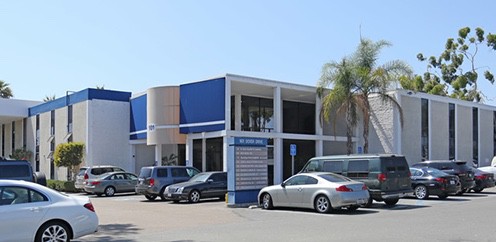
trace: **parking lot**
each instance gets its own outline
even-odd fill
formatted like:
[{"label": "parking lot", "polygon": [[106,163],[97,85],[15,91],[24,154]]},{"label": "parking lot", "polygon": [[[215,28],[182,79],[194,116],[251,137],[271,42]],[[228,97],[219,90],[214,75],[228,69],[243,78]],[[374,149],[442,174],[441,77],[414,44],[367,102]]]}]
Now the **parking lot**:
[{"label": "parking lot", "polygon": [[309,210],[279,209],[267,211],[259,208],[227,208],[224,201],[214,200],[203,201],[197,204],[165,202],[158,200],[151,202],[138,195],[118,195],[114,197],[91,197],[100,220],[99,232],[76,240],[77,241],[267,241],[410,241],[496,241],[494,225],[494,212],[496,201],[496,189],[492,188],[479,193],[469,193],[462,196],[454,196],[444,200],[434,198],[426,200],[418,200],[411,198],[402,199],[395,207],[387,207],[382,203],[374,203],[371,208],[361,208],[355,212],[339,211],[328,214],[319,214]]}]

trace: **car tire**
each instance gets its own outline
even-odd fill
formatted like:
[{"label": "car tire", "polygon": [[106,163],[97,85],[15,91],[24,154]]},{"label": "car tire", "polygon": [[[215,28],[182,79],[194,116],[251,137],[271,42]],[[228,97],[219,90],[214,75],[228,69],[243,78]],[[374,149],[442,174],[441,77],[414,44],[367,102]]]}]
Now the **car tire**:
[{"label": "car tire", "polygon": [[319,213],[329,213],[332,209],[331,203],[328,197],[324,195],[318,195],[314,202],[314,206],[315,210]]},{"label": "car tire", "polygon": [[446,199],[446,198],[449,196],[444,194],[442,195],[438,195],[438,198],[442,200]]},{"label": "car tire", "polygon": [[194,203],[196,203],[200,201],[201,195],[199,191],[197,190],[192,190],[189,195],[188,198],[189,202]]},{"label": "car tire", "polygon": [[385,204],[389,206],[393,206],[397,204],[399,200],[399,198],[395,198],[393,199],[386,199],[384,200]]},{"label": "car tire", "polygon": [[114,196],[116,191],[114,187],[113,186],[109,186],[105,188],[104,192],[107,197],[109,197]]},{"label": "car tire", "polygon": [[68,242],[72,236],[70,230],[66,224],[60,221],[52,221],[54,222],[49,222],[42,225],[38,230],[36,234],[35,241],[47,241],[51,239],[51,240],[60,241],[66,241]]},{"label": "car tire", "polygon": [[154,201],[156,199],[157,195],[145,195],[145,198],[150,201]]},{"label": "car tire", "polygon": [[417,185],[414,189],[414,196],[418,199],[423,200],[429,197],[429,193],[427,187],[423,185]]},{"label": "car tire", "polygon": [[40,172],[36,172],[35,171],[34,176],[35,183],[37,183],[44,186],[48,186],[47,185],[46,175],[44,173]]},{"label": "car tire", "polygon": [[273,208],[273,202],[270,194],[269,193],[265,193],[261,195],[263,196],[262,197],[261,202],[262,209],[266,209],[268,210]]},{"label": "car tire", "polygon": [[166,186],[162,187],[159,193],[159,196],[162,201],[166,201],[166,198],[164,194],[165,190],[166,187],[164,187]]},{"label": "car tire", "polygon": [[478,193],[482,192],[483,188],[473,188],[472,190],[476,193]]}]

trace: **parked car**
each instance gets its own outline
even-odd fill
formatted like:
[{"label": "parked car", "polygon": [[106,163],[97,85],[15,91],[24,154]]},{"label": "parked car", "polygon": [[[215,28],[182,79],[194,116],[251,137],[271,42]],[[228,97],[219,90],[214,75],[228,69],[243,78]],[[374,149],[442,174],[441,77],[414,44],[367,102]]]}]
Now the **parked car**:
[{"label": "parked car", "polygon": [[183,200],[187,200],[192,203],[196,203],[200,201],[200,199],[207,198],[217,198],[224,199],[227,192],[227,172],[204,172],[197,174],[188,181],[186,182],[178,183],[170,185],[166,188],[164,192],[164,196],[169,200],[176,202]]},{"label": "parked car", "polygon": [[96,165],[98,166],[85,167],[81,167],[76,177],[75,186],[76,189],[80,190],[84,190],[84,187],[87,180],[96,178],[96,177],[106,173],[113,172],[125,172],[125,170],[119,167],[110,165]]},{"label": "parked car", "polygon": [[200,172],[199,170],[193,167],[179,166],[150,166],[146,167],[142,167],[138,176],[138,183],[135,188],[136,193],[144,195],[148,200],[155,200],[158,195],[162,200],[166,200],[164,193],[166,187],[172,184],[183,182],[188,180]]},{"label": "parked car", "polygon": [[441,199],[446,199],[450,195],[454,195],[460,192],[461,188],[461,184],[458,177],[454,175],[450,175],[444,172],[434,168],[421,167],[423,168],[410,168],[412,184],[412,187],[414,191],[414,196],[418,199],[425,199],[429,197],[429,195],[437,195]]},{"label": "parked car", "polygon": [[483,189],[493,187],[495,186],[494,174],[490,172],[488,172],[475,168],[470,168],[474,173],[475,185],[476,186],[471,189],[475,192],[478,193],[482,191]]},{"label": "parked car", "polygon": [[492,160],[492,161],[490,166],[478,167],[479,170],[486,172],[493,173],[496,177],[496,155]]},{"label": "parked car", "polygon": [[364,182],[368,187],[370,195],[369,202],[364,206],[369,207],[372,203],[372,199],[378,201],[383,201],[388,205],[394,205],[398,202],[400,198],[412,194],[409,166],[404,156],[389,154],[376,155],[368,154],[363,155],[341,155],[318,157],[310,159],[303,168],[301,172],[331,172],[342,175],[357,181]]},{"label": "parked car", "polygon": [[41,185],[30,182],[9,180],[0,180],[0,213],[1,215],[0,226],[1,241],[14,241],[19,242],[30,241],[67,241],[96,232],[98,227],[98,218],[93,206],[88,197],[84,196],[70,196],[56,191]]},{"label": "parked car", "polygon": [[460,195],[467,192],[475,186],[474,173],[467,164],[467,161],[437,160],[433,160],[429,161],[425,161],[412,165],[412,167],[420,168],[421,167],[426,167],[435,168],[449,174],[458,176],[460,180],[461,184],[461,190],[458,194]]},{"label": "parked car", "polygon": [[21,180],[33,182],[46,186],[47,183],[45,174],[41,172],[34,172],[30,162],[25,160],[12,160],[0,159],[0,179]]},{"label": "parked car", "polygon": [[106,173],[97,177],[93,179],[89,179],[86,183],[84,187],[84,191],[90,194],[94,194],[98,196],[104,194],[109,197],[114,195],[116,193],[120,193],[135,192],[135,187],[139,178],[134,174],[126,172],[112,172],[110,173]]},{"label": "parked car", "polygon": [[279,185],[274,185],[262,188],[258,195],[258,204],[264,209],[271,209],[274,207],[294,207],[314,209],[320,213],[327,213],[334,209],[338,209],[343,207],[353,211],[366,204],[369,199],[369,193],[367,187],[363,182],[355,181],[343,176],[334,173],[326,172],[317,172],[313,173],[299,173],[289,178]]}]

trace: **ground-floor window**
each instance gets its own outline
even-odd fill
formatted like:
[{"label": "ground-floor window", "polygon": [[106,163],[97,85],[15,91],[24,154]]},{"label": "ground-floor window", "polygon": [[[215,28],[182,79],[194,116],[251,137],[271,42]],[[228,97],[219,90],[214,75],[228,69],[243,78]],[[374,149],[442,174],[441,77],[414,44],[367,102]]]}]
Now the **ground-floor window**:
[{"label": "ground-floor window", "polygon": [[223,139],[221,136],[220,138],[216,138],[206,139],[206,171],[222,171],[223,169]]},{"label": "ground-floor window", "polygon": [[[292,175],[298,173],[303,167],[309,159],[315,156],[315,141],[311,140],[283,140],[283,178],[284,180],[288,178]],[[290,153],[290,144],[295,144],[297,149],[296,156],[294,156],[294,174],[293,172],[292,157]]]}]

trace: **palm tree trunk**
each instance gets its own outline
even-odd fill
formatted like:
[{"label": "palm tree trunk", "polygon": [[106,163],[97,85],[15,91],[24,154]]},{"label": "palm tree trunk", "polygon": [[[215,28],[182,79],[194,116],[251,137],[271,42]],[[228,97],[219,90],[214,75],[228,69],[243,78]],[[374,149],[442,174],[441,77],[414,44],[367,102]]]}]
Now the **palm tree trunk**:
[{"label": "palm tree trunk", "polygon": [[368,140],[369,134],[370,113],[370,104],[367,98],[366,97],[364,104],[363,120],[364,128],[363,133],[364,143],[363,152],[366,154],[368,154],[368,150],[369,144]]},{"label": "palm tree trunk", "polygon": [[352,117],[349,112],[346,113],[347,123],[347,133],[346,131],[347,139],[347,154],[350,155],[353,151],[353,147],[352,138],[353,134]]}]

